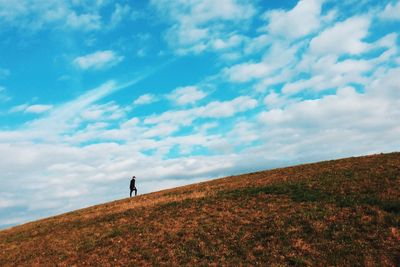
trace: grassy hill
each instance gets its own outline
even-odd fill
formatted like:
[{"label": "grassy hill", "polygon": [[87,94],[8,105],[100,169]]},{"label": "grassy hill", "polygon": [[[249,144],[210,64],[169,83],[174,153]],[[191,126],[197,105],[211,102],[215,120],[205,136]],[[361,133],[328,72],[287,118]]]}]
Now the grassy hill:
[{"label": "grassy hill", "polygon": [[103,204],[0,231],[0,266],[22,265],[99,266],[185,265],[196,266],[221,265],[236,266],[240,265],[281,266],[291,265],[298,266],[400,266],[400,153],[385,154],[323,162],[229,177]]}]

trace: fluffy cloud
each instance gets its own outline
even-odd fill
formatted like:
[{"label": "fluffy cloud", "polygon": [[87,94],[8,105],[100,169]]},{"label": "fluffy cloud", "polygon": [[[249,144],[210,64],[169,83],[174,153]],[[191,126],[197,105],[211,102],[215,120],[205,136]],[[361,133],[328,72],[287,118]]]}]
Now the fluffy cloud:
[{"label": "fluffy cloud", "polygon": [[398,0],[397,3],[389,3],[385,8],[379,15],[380,18],[386,20],[400,20],[400,3]]},{"label": "fluffy cloud", "polygon": [[[92,0],[88,1],[67,0],[63,1],[50,1],[46,0],[42,1],[22,0],[14,3],[4,0],[0,0],[0,20],[5,28],[12,27],[27,30],[33,32],[48,28],[65,29],[69,30],[89,32],[115,28],[122,20],[131,16],[131,7],[127,5],[115,4],[113,10],[111,9],[112,1],[96,1]],[[103,17],[105,7],[109,6],[110,14]],[[105,18],[109,17],[109,21],[106,23]]]},{"label": "fluffy cloud", "polygon": [[239,46],[239,45],[247,38],[241,35],[234,34],[225,40],[221,39],[217,39],[212,42],[212,47],[216,50],[223,50],[228,49]]},{"label": "fluffy cloud", "polygon": [[144,105],[153,103],[158,101],[158,98],[153,94],[145,94],[140,96],[132,103],[135,105]]},{"label": "fluffy cloud", "polygon": [[227,0],[215,1],[211,0],[191,1],[178,0],[173,2],[169,1],[158,1],[152,0],[151,3],[159,13],[165,15],[167,20],[171,22],[172,24],[166,35],[167,40],[171,46],[175,48],[177,53],[181,54],[194,53],[199,53],[209,49],[219,49],[238,45],[240,42],[237,36],[235,38],[235,29],[240,26],[240,21],[245,21],[252,17],[255,13],[255,9],[248,1],[240,0]]},{"label": "fluffy cloud", "polygon": [[257,101],[247,96],[241,96],[236,98],[231,101],[227,101],[223,102],[215,101],[208,104],[201,110],[200,115],[204,117],[219,118],[230,117],[237,113],[242,112],[253,109],[257,106]]},{"label": "fluffy cloud", "polygon": [[111,50],[105,50],[103,51],[99,51],[83,56],[75,58],[73,62],[77,67],[84,70],[91,69],[96,70],[108,68],[113,66],[119,63],[123,60],[124,57],[119,55],[113,51]]},{"label": "fluffy cloud", "polygon": [[232,82],[246,82],[263,79],[273,80],[280,79],[279,76],[284,72],[290,69],[298,61],[297,54],[304,44],[288,45],[285,41],[275,40],[270,45],[262,57],[261,61],[257,62],[252,61],[244,63],[241,63],[225,68],[222,73]]},{"label": "fluffy cloud", "polygon": [[69,28],[76,29],[83,29],[87,31],[95,30],[99,30],[101,27],[101,16],[97,14],[81,14],[79,15],[74,12],[71,12],[67,17],[66,24]]},{"label": "fluffy cloud", "polygon": [[[367,42],[363,40],[368,36],[371,20],[368,16],[359,16],[349,18],[321,31],[317,36],[311,36],[299,42],[290,44],[284,40],[269,40],[270,44],[260,61],[251,61],[234,65],[224,69],[223,74],[230,82],[255,82],[255,89],[261,92],[273,89],[273,87],[283,83],[281,91],[287,94],[296,94],[305,90],[318,92],[345,86],[352,83],[366,85],[369,81],[370,73],[389,60],[393,59],[397,53],[396,34],[389,34],[373,42]],[[372,54],[369,59],[351,58],[355,56],[377,50],[384,51],[380,54]],[[347,58],[341,59],[346,54]],[[251,47],[252,42],[248,42]]]},{"label": "fluffy cloud", "polygon": [[377,131],[382,133],[400,130],[398,126],[398,116],[400,116],[400,111],[396,107],[400,102],[400,96],[398,88],[400,69],[396,68],[388,71],[374,78],[371,83],[366,86],[365,93],[358,93],[353,87],[344,87],[339,89],[336,94],[325,96],[319,99],[299,101],[282,108],[277,108],[261,113],[259,117],[261,121],[270,127],[295,128],[300,128],[309,130],[317,128],[318,132],[327,129],[333,129],[350,130],[359,132],[360,136],[367,134],[366,131],[374,135]]},{"label": "fluffy cloud", "polygon": [[344,21],[336,23],[334,26],[325,30],[320,34],[316,37],[311,40],[310,45],[310,49],[312,53],[320,54],[333,53],[340,54],[344,53],[351,54],[359,54],[365,52],[370,46],[362,40],[368,35],[368,31],[370,24],[370,18],[366,17],[352,17]]},{"label": "fluffy cloud", "polygon": [[[313,157],[338,157],[347,155],[376,153],[382,151],[397,151],[400,145],[395,136],[400,133],[397,116],[399,115],[395,107],[399,102],[380,99],[374,99],[370,96],[359,94],[349,87],[338,91],[338,95],[325,97],[317,100],[306,100],[289,106],[285,108],[277,108],[260,114],[259,118],[265,127],[265,135],[261,137],[263,141],[263,146],[266,151],[271,150],[275,151],[277,155],[297,156],[306,154]],[[318,151],[311,148],[319,147]]]},{"label": "fluffy cloud", "polygon": [[319,58],[311,67],[310,73],[312,77],[308,79],[303,79],[287,83],[282,87],[282,92],[289,94],[294,94],[304,90],[320,91],[344,86],[351,83],[364,84],[368,82],[369,78],[364,75],[377,66],[374,66],[374,61],[349,59],[341,61],[337,61],[337,57],[332,55]]},{"label": "fluffy cloud", "polygon": [[251,63],[243,63],[235,65],[224,70],[224,74],[227,75],[228,79],[232,81],[243,82],[245,82],[250,81],[254,79],[263,77],[267,75],[271,70],[271,69],[267,64],[263,62],[259,63],[255,63],[249,62]]},{"label": "fluffy cloud", "polygon": [[[399,84],[400,80],[400,67],[391,69],[387,70],[382,70],[376,74],[379,78],[374,79],[368,87],[368,91],[373,97],[378,98],[390,99],[391,101],[395,101],[400,102],[400,92],[399,88],[400,88]],[[400,110],[394,110],[398,112]]]},{"label": "fluffy cloud", "polygon": [[270,34],[276,36],[280,36],[284,38],[290,39],[294,39],[302,37],[314,32],[320,27],[321,19],[320,15],[321,11],[321,6],[324,1],[322,0],[309,0],[307,1],[299,1],[293,9],[288,11],[278,10],[267,11],[263,16],[268,22],[268,25],[264,29]]},{"label": "fluffy cloud", "polygon": [[290,105],[298,100],[290,98],[286,97],[288,96],[282,95],[280,94],[274,91],[273,91],[271,92],[265,96],[263,101],[267,108],[269,109],[273,109],[280,108]]},{"label": "fluffy cloud", "polygon": [[150,116],[145,119],[143,123],[150,124],[154,124],[165,123],[165,122],[183,125],[188,125],[192,123],[195,119],[204,118],[221,118],[230,117],[238,113],[246,111],[255,108],[257,105],[257,101],[251,97],[245,96],[240,96],[229,101],[213,101],[203,106],[188,109],[184,110],[178,110],[168,111],[156,116]]},{"label": "fluffy cloud", "polygon": [[[102,17],[99,14],[99,10],[103,5],[105,3],[94,3],[90,6],[87,6],[79,1],[37,1],[33,4],[31,0],[22,0],[17,3],[12,3],[8,1],[0,1],[0,21],[3,21],[7,27],[13,27],[32,30],[34,31],[49,27],[65,28],[77,30],[91,31],[100,29]],[[76,10],[80,10],[79,14]]]},{"label": "fluffy cloud", "polygon": [[204,92],[200,90],[195,86],[187,86],[185,87],[180,87],[171,92],[167,97],[176,104],[178,105],[182,105],[193,104],[207,96],[208,95]]},{"label": "fluffy cloud", "polygon": [[123,109],[118,105],[113,102],[108,103],[99,105],[90,105],[89,107],[82,111],[81,116],[82,119],[85,120],[97,121],[99,120],[104,121],[122,119],[125,115],[125,113]]}]

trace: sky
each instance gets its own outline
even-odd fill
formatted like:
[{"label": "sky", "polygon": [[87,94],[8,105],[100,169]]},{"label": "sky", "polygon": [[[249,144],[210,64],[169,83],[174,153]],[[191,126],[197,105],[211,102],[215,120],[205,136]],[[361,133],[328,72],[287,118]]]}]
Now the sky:
[{"label": "sky", "polygon": [[323,160],[385,152],[400,151],[400,1],[336,0],[152,0],[148,1],[74,0],[0,0],[0,229],[6,227],[129,196],[129,179],[135,174],[139,194],[236,174]]}]

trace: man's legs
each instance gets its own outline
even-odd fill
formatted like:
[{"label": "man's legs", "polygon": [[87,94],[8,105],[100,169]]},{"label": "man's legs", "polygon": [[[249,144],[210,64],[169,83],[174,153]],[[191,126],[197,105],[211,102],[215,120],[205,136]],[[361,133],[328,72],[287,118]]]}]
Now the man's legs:
[{"label": "man's legs", "polygon": [[132,197],[132,191],[134,190],[130,189],[130,197]]},{"label": "man's legs", "polygon": [[135,187],[134,192],[135,190],[135,197],[137,194],[137,189]]}]

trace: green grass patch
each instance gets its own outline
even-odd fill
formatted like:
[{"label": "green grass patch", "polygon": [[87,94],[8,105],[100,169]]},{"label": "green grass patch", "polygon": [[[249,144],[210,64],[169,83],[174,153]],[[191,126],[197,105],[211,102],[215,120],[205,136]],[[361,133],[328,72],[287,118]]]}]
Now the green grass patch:
[{"label": "green grass patch", "polygon": [[89,252],[94,249],[96,248],[97,243],[95,239],[91,237],[92,238],[87,238],[82,241],[79,245],[78,247],[78,251],[85,253]]},{"label": "green grass patch", "polygon": [[188,208],[194,204],[195,203],[201,201],[197,199],[195,201],[192,199],[183,199],[185,200],[167,202],[167,203],[160,204],[157,209],[159,211],[164,211],[168,210],[171,211],[176,211],[182,209]]},{"label": "green grass patch", "polygon": [[107,235],[108,238],[113,238],[124,235],[124,231],[122,229],[116,228],[114,229],[111,230],[113,231],[110,231]]},{"label": "green grass patch", "polygon": [[340,207],[354,207],[360,205],[366,205],[375,206],[387,212],[398,214],[400,213],[400,200],[386,200],[380,199],[377,195],[373,194],[369,195],[353,193],[341,194],[328,191],[317,188],[313,188],[306,182],[295,182],[279,183],[261,187],[244,188],[227,191],[219,191],[217,196],[232,198],[240,198],[253,197],[260,194],[273,195],[285,195],[295,202],[316,202],[324,204],[329,203],[334,204]]}]

